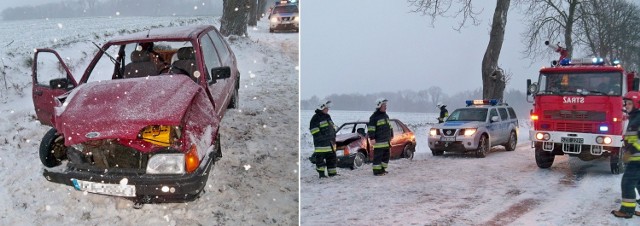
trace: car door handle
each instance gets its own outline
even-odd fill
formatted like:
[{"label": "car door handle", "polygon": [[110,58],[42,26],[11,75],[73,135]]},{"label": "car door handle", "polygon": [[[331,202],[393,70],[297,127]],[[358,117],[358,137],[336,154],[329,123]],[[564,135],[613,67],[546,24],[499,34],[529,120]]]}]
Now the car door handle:
[{"label": "car door handle", "polygon": [[40,90],[36,90],[38,91],[35,91],[35,95],[41,96],[43,93],[44,92]]}]

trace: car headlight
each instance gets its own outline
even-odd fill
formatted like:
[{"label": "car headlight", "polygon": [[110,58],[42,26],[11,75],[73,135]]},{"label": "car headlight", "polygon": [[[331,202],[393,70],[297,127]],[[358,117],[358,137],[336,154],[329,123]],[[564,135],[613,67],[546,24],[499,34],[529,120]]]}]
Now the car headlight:
[{"label": "car headlight", "polygon": [[344,156],[344,150],[336,150],[336,156]]},{"label": "car headlight", "polygon": [[277,23],[278,22],[278,18],[274,16],[275,17],[271,17],[270,22],[273,23]]},{"label": "car headlight", "polygon": [[146,173],[151,174],[181,174],[185,173],[185,155],[181,153],[177,153],[175,154],[157,154],[152,156],[149,160],[147,164]]},{"label": "car headlight", "polygon": [[468,129],[465,129],[464,132],[464,136],[470,136],[474,134],[477,130],[476,128],[472,128]]},{"label": "car headlight", "polygon": [[437,134],[437,129],[433,128],[431,128],[429,134],[432,136],[436,136]]},{"label": "car headlight", "polygon": [[299,16],[295,16],[294,19],[295,22],[299,22],[300,21],[300,17]]}]

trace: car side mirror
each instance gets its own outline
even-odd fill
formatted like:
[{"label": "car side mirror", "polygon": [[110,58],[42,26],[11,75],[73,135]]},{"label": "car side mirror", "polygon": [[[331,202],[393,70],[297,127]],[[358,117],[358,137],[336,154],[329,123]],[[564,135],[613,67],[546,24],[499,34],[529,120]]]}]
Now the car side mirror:
[{"label": "car side mirror", "polygon": [[537,83],[531,83],[530,79],[528,79],[527,82],[527,96],[537,93],[538,89],[538,87]]},{"label": "car side mirror", "polygon": [[213,80],[222,79],[228,78],[231,77],[231,71],[230,67],[226,66],[224,67],[218,67],[211,69],[211,75],[213,79]]},{"label": "car side mirror", "polygon": [[56,78],[58,79],[53,79],[49,81],[49,84],[52,89],[67,89],[69,86],[69,80],[66,78]]},{"label": "car side mirror", "polygon": [[492,123],[495,122],[499,121],[499,116],[492,116],[490,120]]}]

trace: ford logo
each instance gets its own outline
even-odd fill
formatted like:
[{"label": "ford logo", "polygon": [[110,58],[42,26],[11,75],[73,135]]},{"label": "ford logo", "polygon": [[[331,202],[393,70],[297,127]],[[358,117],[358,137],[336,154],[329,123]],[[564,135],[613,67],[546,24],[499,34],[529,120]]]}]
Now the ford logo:
[{"label": "ford logo", "polygon": [[98,132],[90,132],[86,134],[85,137],[90,138],[95,138],[99,136],[101,134]]}]

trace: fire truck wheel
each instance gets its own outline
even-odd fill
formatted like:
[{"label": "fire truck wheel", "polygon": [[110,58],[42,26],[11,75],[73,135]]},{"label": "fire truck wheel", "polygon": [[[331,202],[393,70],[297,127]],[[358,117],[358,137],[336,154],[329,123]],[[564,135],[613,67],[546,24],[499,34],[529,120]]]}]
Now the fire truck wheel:
[{"label": "fire truck wheel", "polygon": [[611,156],[610,157],[610,165],[612,174],[618,174],[623,173],[625,169],[625,165],[623,159],[623,154],[620,153],[625,151],[622,149],[618,149],[618,151],[613,152]]},{"label": "fire truck wheel", "polygon": [[488,140],[486,135],[482,135],[480,138],[478,148],[475,153],[477,158],[482,158],[486,157],[487,151],[488,153],[489,147]]},{"label": "fire truck wheel", "polygon": [[506,151],[514,151],[516,148],[517,143],[517,139],[515,131],[511,131],[509,138],[509,139],[506,144],[504,144]]},{"label": "fire truck wheel", "polygon": [[543,151],[541,147],[536,147],[535,150],[535,155],[536,163],[539,168],[548,168],[552,165],[555,158],[555,156],[552,152],[544,151]]}]

